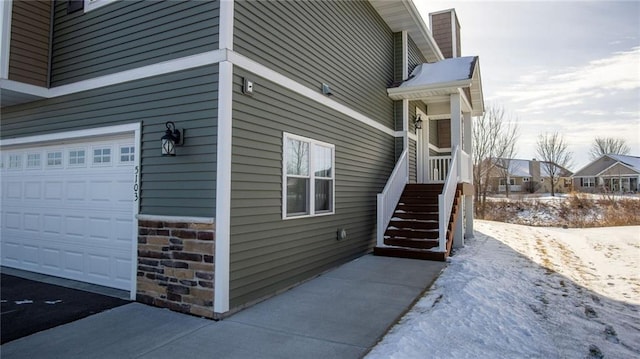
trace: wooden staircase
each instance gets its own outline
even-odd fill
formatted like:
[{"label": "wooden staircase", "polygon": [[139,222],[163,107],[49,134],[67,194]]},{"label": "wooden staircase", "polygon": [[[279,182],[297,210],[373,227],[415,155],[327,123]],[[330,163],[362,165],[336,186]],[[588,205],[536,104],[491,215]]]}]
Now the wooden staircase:
[{"label": "wooden staircase", "polygon": [[453,240],[456,221],[460,209],[461,188],[457,189],[446,234],[446,252],[437,251],[439,245],[438,202],[438,195],[442,192],[443,184],[407,184],[397,205],[394,214],[384,235],[384,243],[387,247],[374,247],[374,255],[406,258],[443,261],[449,256]]}]

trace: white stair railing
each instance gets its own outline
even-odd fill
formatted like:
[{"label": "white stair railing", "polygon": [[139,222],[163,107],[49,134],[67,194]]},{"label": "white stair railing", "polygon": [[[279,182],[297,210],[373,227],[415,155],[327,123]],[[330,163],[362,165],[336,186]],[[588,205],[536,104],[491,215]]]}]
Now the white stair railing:
[{"label": "white stair railing", "polygon": [[407,150],[404,150],[401,155],[384,188],[382,193],[377,194],[377,247],[384,247],[384,233],[392,217],[403,191],[405,186],[408,182],[408,159]]},{"label": "white stair railing", "polygon": [[434,183],[440,183],[444,182],[451,166],[451,156],[430,156],[429,159],[429,170],[430,175],[429,182]]},{"label": "white stair railing", "polygon": [[454,146],[452,149],[452,154],[451,165],[444,184],[442,192],[438,197],[439,219],[439,251],[446,252],[446,234],[456,192],[458,180],[458,168],[457,163],[458,157],[458,146]]}]

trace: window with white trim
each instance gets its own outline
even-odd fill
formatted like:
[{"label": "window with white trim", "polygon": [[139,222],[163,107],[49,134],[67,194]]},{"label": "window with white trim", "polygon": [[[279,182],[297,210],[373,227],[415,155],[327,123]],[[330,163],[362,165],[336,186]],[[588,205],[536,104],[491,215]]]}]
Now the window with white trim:
[{"label": "window with white trim", "polygon": [[62,160],[63,156],[62,155],[62,151],[55,151],[53,152],[47,152],[47,167],[61,167],[62,165]]},{"label": "window with white trim", "polygon": [[120,149],[120,162],[123,163],[130,163],[134,161],[134,146],[121,146]]},{"label": "window with white trim", "polygon": [[523,177],[522,180],[524,182],[530,182],[531,178],[529,177]]},{"label": "window with white trim", "polygon": [[93,163],[96,165],[107,165],[111,163],[111,148],[109,147],[104,147],[102,148],[94,148],[93,151]]},{"label": "window with white trim", "polygon": [[[500,178],[500,181],[499,185],[504,186],[506,185],[506,179],[504,178]],[[513,178],[509,178],[509,185],[513,186],[514,184],[515,186],[515,179]]]},{"label": "window with white trim", "polygon": [[329,214],[334,213],[335,196],[334,191],[335,181],[334,158],[335,146],[330,144],[295,135],[284,133],[283,144],[283,218],[290,218]]},{"label": "window with white trim", "polygon": [[581,186],[582,187],[595,187],[595,177],[582,177],[584,178],[580,178]]},{"label": "window with white trim", "polygon": [[86,162],[86,151],[83,149],[73,149],[75,150],[70,150],[68,154],[68,162],[70,166],[83,166]]},{"label": "window with white trim", "polygon": [[22,166],[22,159],[20,154],[11,154],[9,155],[8,168],[11,169],[20,169]]},{"label": "window with white trim", "polygon": [[41,164],[41,157],[40,153],[30,153],[28,154],[27,155],[27,165],[26,163],[27,168],[33,169],[36,168],[40,168]]}]

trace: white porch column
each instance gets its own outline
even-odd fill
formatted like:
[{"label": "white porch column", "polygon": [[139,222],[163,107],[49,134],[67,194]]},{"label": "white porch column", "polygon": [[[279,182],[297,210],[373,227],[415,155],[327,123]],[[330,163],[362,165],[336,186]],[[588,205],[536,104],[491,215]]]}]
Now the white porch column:
[{"label": "white porch column", "polygon": [[465,229],[464,230],[465,225],[464,220],[465,215],[464,211],[466,199],[465,196],[461,196],[460,210],[458,210],[456,223],[455,228],[453,244],[453,248],[459,248],[464,247]]},{"label": "white porch column", "polygon": [[465,195],[464,205],[463,209],[465,213],[465,238],[474,238],[474,228],[473,224],[474,218],[474,212],[473,195]]},{"label": "white porch column", "polygon": [[470,111],[463,113],[463,147],[464,151],[468,153],[471,157],[473,151],[472,150],[472,120]]},{"label": "white porch column", "polygon": [[[461,98],[459,93],[450,95],[450,111],[451,117],[450,121],[451,131],[451,145],[452,151],[455,146],[461,148],[462,142],[462,121],[461,102]],[[453,165],[457,166],[459,177],[462,172],[461,169],[461,162],[458,157],[457,163]]]}]

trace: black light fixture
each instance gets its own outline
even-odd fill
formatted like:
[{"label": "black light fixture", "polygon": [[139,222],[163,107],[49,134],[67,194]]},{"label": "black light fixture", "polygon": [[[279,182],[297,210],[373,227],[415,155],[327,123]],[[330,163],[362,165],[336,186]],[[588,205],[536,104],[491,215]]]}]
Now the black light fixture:
[{"label": "black light fixture", "polygon": [[162,148],[162,156],[176,156],[175,146],[179,146],[183,144],[183,139],[180,131],[175,128],[175,124],[171,120],[165,123],[166,129],[165,135],[161,138]]},{"label": "black light fixture", "polygon": [[421,115],[417,115],[414,123],[415,125],[415,130],[422,129],[422,124],[423,122],[421,118]]}]

